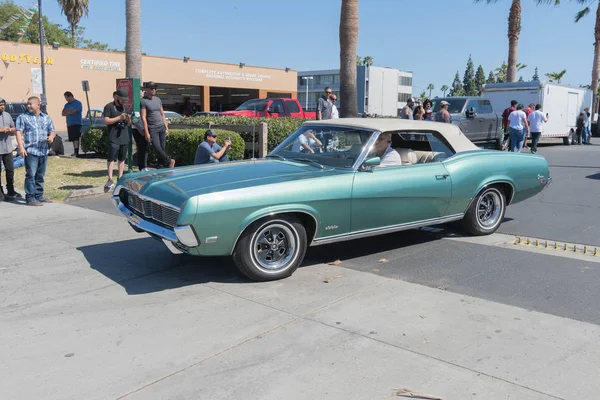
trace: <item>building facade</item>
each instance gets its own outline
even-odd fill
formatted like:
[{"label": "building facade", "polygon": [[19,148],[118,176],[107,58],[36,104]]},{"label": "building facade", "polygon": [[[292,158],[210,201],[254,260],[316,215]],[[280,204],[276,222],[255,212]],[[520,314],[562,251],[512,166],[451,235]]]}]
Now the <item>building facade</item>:
[{"label": "building facade", "polygon": [[[177,112],[184,115],[190,115],[197,111],[221,111],[232,110],[247,100],[256,98],[275,97],[296,98],[297,72],[288,68],[282,69],[230,64],[191,60],[187,57],[179,59],[149,56],[142,56],[142,81],[155,81],[158,86],[157,96],[162,100],[165,110]],[[88,81],[90,89],[88,93],[90,108],[103,108],[106,103],[112,101],[112,94],[116,89],[116,80],[125,78],[125,54],[120,52],[107,52],[45,46],[45,65],[47,110],[59,131],[66,130],[65,118],[61,116],[64,100],[63,93],[70,90],[84,105],[84,113],[87,112],[86,95],[82,88],[82,81]],[[17,44],[0,40],[0,96],[8,102],[26,102],[28,97],[41,95],[41,65],[39,45]]]},{"label": "building facade", "polygon": [[[412,82],[413,76],[412,72],[401,71],[396,69],[371,66],[357,66],[357,90],[358,112],[362,114],[375,114],[385,116],[398,116],[401,109],[405,106],[407,101],[412,95]],[[338,108],[343,108],[339,98],[340,80],[340,74],[339,69],[323,70],[299,71],[297,91],[298,99],[307,110],[315,110],[318,99],[323,94],[325,87],[331,87],[332,91],[338,95]]]}]

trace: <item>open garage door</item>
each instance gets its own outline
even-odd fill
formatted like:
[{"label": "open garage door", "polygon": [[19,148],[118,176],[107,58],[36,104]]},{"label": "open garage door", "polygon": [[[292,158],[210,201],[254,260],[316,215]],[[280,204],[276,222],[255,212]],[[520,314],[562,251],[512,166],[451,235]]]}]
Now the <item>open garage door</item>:
[{"label": "open garage door", "polygon": [[197,111],[202,111],[202,99],[203,87],[199,86],[172,84],[165,84],[157,83],[157,91],[156,95],[162,100],[164,111],[171,111],[188,116]]},{"label": "open garage door", "polygon": [[217,87],[210,87],[210,111],[216,111],[218,112],[234,110],[243,103],[248,100],[258,98],[259,92],[257,89],[226,88]]}]

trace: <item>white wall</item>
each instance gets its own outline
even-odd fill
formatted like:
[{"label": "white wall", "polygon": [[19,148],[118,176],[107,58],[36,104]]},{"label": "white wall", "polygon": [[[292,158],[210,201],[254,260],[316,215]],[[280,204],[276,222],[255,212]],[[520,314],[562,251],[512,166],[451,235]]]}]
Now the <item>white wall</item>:
[{"label": "white wall", "polygon": [[[394,69],[375,67],[369,67],[369,89],[368,94],[369,100],[368,113],[389,116],[397,116],[398,102],[398,93],[402,87],[398,85],[399,79],[399,71]],[[410,93],[412,88],[408,88],[405,93]]]}]

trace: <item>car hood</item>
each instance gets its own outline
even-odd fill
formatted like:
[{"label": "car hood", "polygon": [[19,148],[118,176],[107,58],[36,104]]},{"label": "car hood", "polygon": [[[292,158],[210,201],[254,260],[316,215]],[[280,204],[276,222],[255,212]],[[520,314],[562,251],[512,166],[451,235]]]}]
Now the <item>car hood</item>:
[{"label": "car hood", "polygon": [[192,197],[209,193],[287,182],[298,180],[317,178],[334,174],[348,173],[348,171],[329,169],[320,169],[311,165],[287,161],[259,159],[255,160],[199,165],[131,174],[125,176],[122,185],[144,196],[179,206]]}]

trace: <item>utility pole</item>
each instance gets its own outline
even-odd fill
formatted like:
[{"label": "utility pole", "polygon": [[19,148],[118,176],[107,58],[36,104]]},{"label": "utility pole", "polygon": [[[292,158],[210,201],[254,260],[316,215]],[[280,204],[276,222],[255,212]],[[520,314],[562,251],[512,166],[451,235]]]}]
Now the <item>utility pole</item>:
[{"label": "utility pole", "polygon": [[45,39],[44,31],[43,27],[42,4],[42,0],[38,0],[38,7],[39,25],[40,47],[41,72],[42,80],[42,104],[45,105],[47,99],[46,92],[45,67],[44,45]]}]

